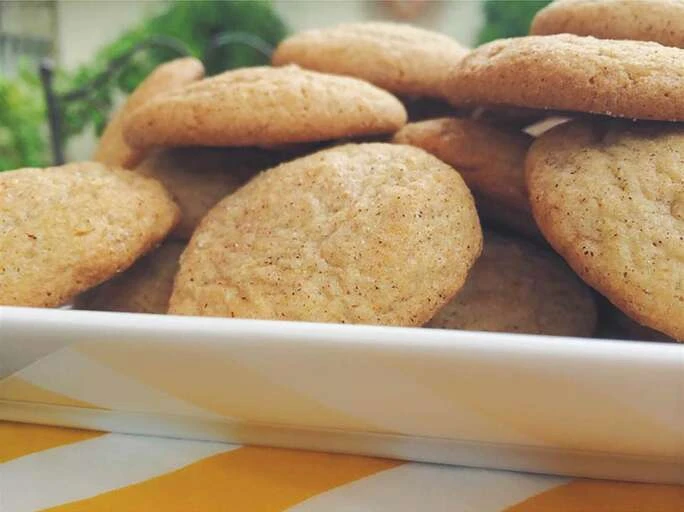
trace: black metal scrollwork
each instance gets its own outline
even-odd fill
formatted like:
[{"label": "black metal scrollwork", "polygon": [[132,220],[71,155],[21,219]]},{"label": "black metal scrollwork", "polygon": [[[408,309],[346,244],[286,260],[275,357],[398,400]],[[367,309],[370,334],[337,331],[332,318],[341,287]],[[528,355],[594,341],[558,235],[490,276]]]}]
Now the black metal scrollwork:
[{"label": "black metal scrollwork", "polygon": [[[68,92],[56,93],[54,85],[54,76],[55,68],[53,60],[45,59],[40,63],[39,71],[46,102],[51,146],[54,165],[60,165],[65,162],[64,151],[62,144],[62,104],[74,101],[86,101],[100,87],[115,77],[139,52],[154,48],[161,48],[170,50],[179,57],[192,55],[190,49],[181,41],[174,38],[162,36],[156,36],[145,40],[124,54],[110,62],[103,71],[82,87]],[[208,56],[218,49],[229,45],[240,44],[248,46],[269,58],[273,50],[272,46],[262,39],[250,33],[238,32],[224,32],[213,37],[206,53]]]}]

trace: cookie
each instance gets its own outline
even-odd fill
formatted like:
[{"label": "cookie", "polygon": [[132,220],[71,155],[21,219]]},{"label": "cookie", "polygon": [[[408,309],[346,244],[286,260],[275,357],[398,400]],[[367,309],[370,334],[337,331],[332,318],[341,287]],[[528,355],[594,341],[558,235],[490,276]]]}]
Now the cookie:
[{"label": "cookie", "polygon": [[364,22],[338,25],[334,27],[304,31],[287,38],[277,47],[272,59],[274,65],[295,64],[305,68],[334,74],[358,77],[396,94],[442,98],[444,84],[448,76],[449,67],[465,56],[470,51],[448,36],[409,25],[383,22]]},{"label": "cookie", "polygon": [[182,257],[170,304],[170,312],[177,314],[327,322],[416,326],[424,324],[459,290],[481,249],[481,231],[471,194],[457,171],[418,148],[381,143],[340,145],[266,170],[213,208],[200,224]]},{"label": "cookie", "polygon": [[537,13],[531,24],[530,33],[540,35],[568,33],[584,36],[592,36],[604,39],[617,39],[651,41],[667,46],[684,48],[684,2],[680,0],[557,0]]},{"label": "cookie", "polygon": [[607,40],[563,34],[547,36],[532,36],[494,41],[480,47],[469,54],[454,67],[446,89],[447,99],[456,106],[473,105],[516,106],[561,111],[575,111],[638,119],[684,121],[684,50],[641,41]]},{"label": "cookie", "polygon": [[394,143],[417,146],[434,155],[459,171],[476,198],[480,215],[487,219],[528,235],[538,236],[539,232],[532,217],[524,177],[524,164],[526,153],[533,139],[519,130],[499,128],[483,121],[453,118],[440,118],[406,125],[394,137]]},{"label": "cookie", "polygon": [[167,241],[159,247],[138,260],[131,268],[111,279],[81,295],[76,301],[76,309],[144,313],[165,314],[168,308],[169,297],[172,291],[174,278],[177,271],[179,258],[185,246],[184,242],[174,241]]},{"label": "cookie", "polygon": [[563,124],[544,134],[533,143],[526,161],[527,182],[534,216],[545,237],[579,275],[620,309],[638,322],[680,340],[684,337],[684,130],[681,125],[662,123],[601,122],[597,120]]},{"label": "cookie", "polygon": [[122,133],[124,120],[128,118],[135,109],[159,94],[201,79],[204,75],[204,68],[201,62],[194,58],[182,58],[160,65],[133,91],[124,104],[114,115],[108,124],[100,139],[93,158],[96,161],[109,165],[127,168],[133,168],[144,158],[145,152],[135,148],[125,142]]},{"label": "cookie", "polygon": [[0,305],[53,307],[66,303],[77,294],[109,278],[128,267],[140,256],[158,244],[175,225],[179,216],[178,209],[160,183],[130,171],[107,167],[98,163],[87,162],[43,169],[31,168],[0,173]]},{"label": "cookie", "polygon": [[181,220],[171,235],[177,238],[188,240],[204,215],[219,201],[245,183],[259,171],[270,167],[276,163],[275,157],[264,151],[244,149],[193,148],[170,148],[155,151],[136,168],[137,172],[158,180],[166,187],[181,210]]},{"label": "cookie", "polygon": [[293,65],[280,68],[256,67],[229,71],[156,98],[136,110],[124,125],[124,134],[128,143],[142,148],[150,146],[271,146],[396,132],[406,122],[406,112],[400,101],[389,93],[361,80],[304,70]]},{"label": "cookie", "polygon": [[567,266],[561,258],[551,252],[517,238],[505,236],[487,230],[484,236],[483,252],[471,271],[463,288],[426,326],[453,329],[565,336],[590,337],[596,329],[597,313],[591,291]]}]

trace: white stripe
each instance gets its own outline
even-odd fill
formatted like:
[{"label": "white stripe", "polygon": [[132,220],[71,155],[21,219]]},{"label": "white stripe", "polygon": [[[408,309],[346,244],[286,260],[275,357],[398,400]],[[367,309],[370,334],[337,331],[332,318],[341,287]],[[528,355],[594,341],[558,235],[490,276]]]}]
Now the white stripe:
[{"label": "white stripe", "polygon": [[387,470],[339,487],[314,497],[291,508],[290,512],[344,512],[373,511],[410,512],[428,510],[432,512],[450,511],[467,512],[499,512],[504,508],[549,489],[567,482],[566,478],[428,464],[412,463]]},{"label": "white stripe", "polygon": [[0,511],[5,512],[29,512],[91,497],[108,491],[137,483],[178,469],[209,456],[236,449],[239,445],[113,434],[108,434],[101,437],[50,449],[12,460],[0,466]]},{"label": "white stripe", "polygon": [[216,417],[216,415],[124,375],[119,374],[108,367],[70,348],[66,348],[41,359],[16,374],[23,379],[51,391],[103,408],[133,412],[158,413],[207,417]]}]

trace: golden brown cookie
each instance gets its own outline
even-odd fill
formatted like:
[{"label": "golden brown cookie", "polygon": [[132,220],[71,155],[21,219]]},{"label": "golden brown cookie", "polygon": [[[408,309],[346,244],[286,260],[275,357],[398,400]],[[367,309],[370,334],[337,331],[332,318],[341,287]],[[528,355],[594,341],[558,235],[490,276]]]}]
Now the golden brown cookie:
[{"label": "golden brown cookie", "polygon": [[519,239],[486,231],[484,237],[483,252],[471,271],[463,288],[426,326],[432,327],[468,330],[587,337],[594,333],[597,319],[596,308],[590,289],[569,269],[563,260],[551,252]]},{"label": "golden brown cookie", "polygon": [[273,56],[273,65],[294,64],[318,71],[361,78],[391,92],[402,95],[442,97],[444,84],[450,67],[466,55],[469,50],[448,36],[409,25],[384,22],[365,22],[338,25],[333,27],[303,31],[292,36],[280,43]]},{"label": "golden brown cookie", "polygon": [[543,35],[569,33],[584,36],[592,36],[604,39],[616,39],[652,41],[668,46],[684,48],[684,0],[556,0],[536,14],[530,29],[530,34]]},{"label": "golden brown cookie", "polygon": [[681,124],[576,121],[559,126],[544,134],[533,144],[526,161],[527,181],[534,215],[540,228],[549,242],[583,279],[636,321],[678,339],[684,339],[684,130]]},{"label": "golden brown cookie", "polygon": [[144,158],[145,152],[135,148],[126,143],[123,137],[123,124],[125,120],[138,107],[159,94],[185,85],[201,79],[204,75],[204,68],[201,62],[194,58],[182,58],[158,66],[131,94],[125,103],[114,115],[108,124],[99,141],[93,159],[104,164],[126,168],[133,168]]},{"label": "golden brown cookie", "polygon": [[354,78],[330,75],[301,69],[296,66],[287,66],[282,68],[256,67],[229,71],[156,98],[136,110],[124,125],[124,134],[128,143],[142,148],[150,146],[255,146],[270,147],[276,145],[388,133],[393,133],[406,123],[406,113],[404,107],[394,96],[368,83]]},{"label": "golden brown cookie", "polygon": [[167,241],[160,246],[137,261],[131,268],[109,280],[79,296],[76,302],[76,309],[144,313],[165,314],[168,309],[169,298],[172,291],[174,278],[177,271],[179,258],[185,246],[184,242],[176,241]]},{"label": "golden brown cookie", "polygon": [[478,204],[478,211],[482,217],[528,235],[538,236],[539,232],[532,217],[525,184],[524,165],[526,153],[533,139],[519,130],[499,128],[485,122],[470,119],[440,118],[406,125],[394,137],[394,143],[417,146],[434,155],[460,172],[463,178],[474,194]]},{"label": "golden brown cookie", "polygon": [[249,149],[195,148],[173,148],[156,150],[135,169],[140,173],[158,180],[166,187],[181,210],[181,220],[172,235],[181,239],[188,240],[204,215],[217,203],[227,195],[233,192],[258,172],[270,167],[276,163],[276,157],[264,151]]},{"label": "golden brown cookie", "polygon": [[481,231],[471,194],[457,172],[428,153],[409,146],[375,143],[339,146],[297,159],[260,174],[212,209],[199,226],[182,258],[170,303],[170,312],[178,314],[349,323],[400,325],[422,325],[459,290],[481,249]]},{"label": "golden brown cookie", "polygon": [[576,111],[639,119],[684,121],[684,50],[641,41],[603,40],[566,34],[547,36],[532,36],[494,41],[473,51],[454,67],[446,91],[447,99],[456,106],[473,105],[517,106],[562,111]]},{"label": "golden brown cookie", "polygon": [[109,278],[128,267],[140,256],[158,244],[178,221],[178,209],[160,183],[130,171],[107,167],[98,163],[87,162],[43,169],[23,169],[0,173],[0,304],[11,305],[52,307],[66,303],[75,295]]}]

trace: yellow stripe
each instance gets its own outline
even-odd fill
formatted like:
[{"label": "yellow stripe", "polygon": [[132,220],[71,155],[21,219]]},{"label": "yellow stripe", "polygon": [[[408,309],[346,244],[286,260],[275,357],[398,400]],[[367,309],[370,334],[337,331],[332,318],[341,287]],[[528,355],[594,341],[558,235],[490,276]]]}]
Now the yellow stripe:
[{"label": "yellow stripe", "polygon": [[82,401],[51,391],[27,381],[17,376],[13,376],[6,379],[0,383],[0,398],[13,401],[29,402],[76,407],[93,408],[102,409],[89,403]]},{"label": "yellow stripe", "polygon": [[398,466],[401,462],[362,457],[257,447],[244,447],[208,458],[171,473],[134,485],[113,491],[88,499],[56,507],[49,510],[65,512],[104,510],[161,510],[165,512],[214,511],[248,511],[253,512],[280,511],[328,490],[390,468]]},{"label": "yellow stripe", "polygon": [[673,485],[641,484],[584,480],[576,480],[567,484],[554,488],[507,509],[506,512],[628,512],[684,512],[684,487]]},{"label": "yellow stripe", "polygon": [[0,463],[1,463],[33,453],[64,445],[75,443],[103,435],[101,432],[97,432],[17,423],[0,421]]}]

